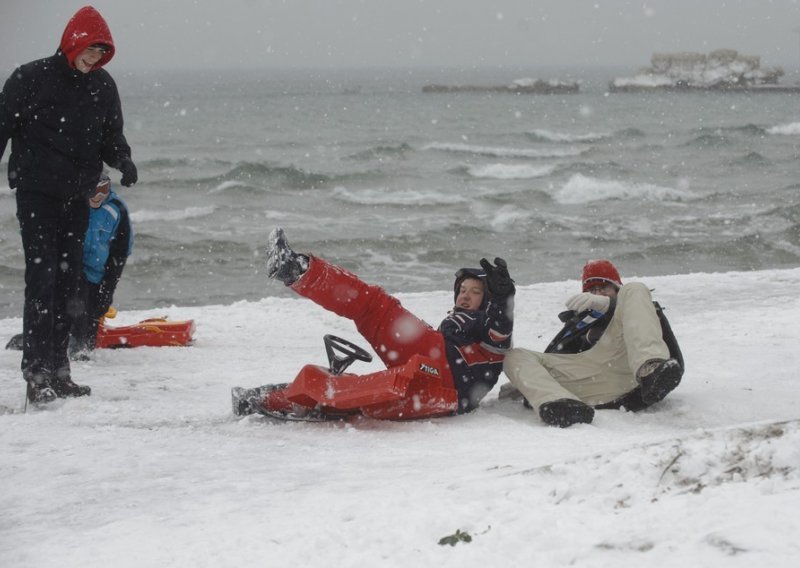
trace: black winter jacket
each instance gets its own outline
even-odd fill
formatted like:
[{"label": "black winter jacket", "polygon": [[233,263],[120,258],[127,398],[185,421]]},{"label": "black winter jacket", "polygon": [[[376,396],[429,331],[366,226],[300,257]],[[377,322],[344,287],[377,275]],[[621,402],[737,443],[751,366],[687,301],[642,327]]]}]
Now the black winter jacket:
[{"label": "black winter jacket", "polygon": [[65,200],[86,197],[95,189],[104,162],[116,168],[122,159],[131,157],[131,150],[123,134],[123,119],[117,87],[110,74],[101,68],[85,74],[70,67],[65,56],[59,50],[55,55],[26,64],[16,69],[6,82],[0,97],[0,159],[4,153],[8,140],[12,140],[8,174],[10,187],[22,191],[36,191]]},{"label": "black winter jacket", "polygon": [[445,341],[446,354],[453,378],[454,385],[459,394],[459,403],[458,414],[474,410],[489,391],[494,387],[502,370],[505,352],[511,347],[513,326],[513,309],[514,295],[502,297],[490,298],[485,309],[472,311],[456,308],[442,322],[439,327]]}]

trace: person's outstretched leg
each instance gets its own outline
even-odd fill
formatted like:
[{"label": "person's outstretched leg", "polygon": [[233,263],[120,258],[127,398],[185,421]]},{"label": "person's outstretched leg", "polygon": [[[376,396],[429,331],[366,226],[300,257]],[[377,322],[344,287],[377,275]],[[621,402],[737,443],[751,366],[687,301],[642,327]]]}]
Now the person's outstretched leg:
[{"label": "person's outstretched leg", "polygon": [[286,397],[286,390],[288,383],[272,384],[250,389],[239,387],[235,387],[231,389],[233,414],[237,416],[245,416],[257,412],[261,409],[272,412],[279,412],[288,413],[293,411],[293,404]]},{"label": "person's outstretched leg", "polygon": [[358,330],[388,367],[404,364],[412,355],[419,354],[439,360],[446,366],[446,358],[442,335],[405,309],[396,298],[388,294],[380,287],[366,284],[353,274],[320,258],[298,254],[291,250],[281,228],[271,232],[267,263],[269,277],[283,281],[299,294],[310,299],[322,307],[354,322]]}]

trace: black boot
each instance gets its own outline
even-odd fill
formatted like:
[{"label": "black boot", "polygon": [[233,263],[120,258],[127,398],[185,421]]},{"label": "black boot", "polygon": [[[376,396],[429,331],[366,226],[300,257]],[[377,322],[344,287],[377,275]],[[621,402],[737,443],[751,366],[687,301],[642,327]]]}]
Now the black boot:
[{"label": "black boot", "polygon": [[60,398],[76,397],[89,396],[91,393],[91,387],[84,385],[78,385],[72,381],[69,372],[59,371],[51,382],[52,389],[54,390],[56,395]]},{"label": "black boot", "polygon": [[287,286],[293,284],[308,268],[308,264],[309,260],[307,256],[296,253],[290,248],[284,232],[282,228],[278,227],[273,230],[268,237],[267,250],[267,274],[268,278],[280,280]]},{"label": "black boot", "polygon": [[10,350],[23,350],[23,334],[20,333],[15,335],[10,339],[6,345],[5,349]]},{"label": "black boot", "polygon": [[27,398],[30,403],[35,404],[46,404],[54,401],[57,397],[56,393],[51,386],[47,375],[43,373],[32,373],[24,372],[23,376],[27,384]]},{"label": "black boot", "polygon": [[248,389],[240,387],[234,387],[231,391],[233,414],[237,416],[246,416],[258,412],[259,408],[263,409],[264,399],[271,391],[288,388],[288,383],[265,385],[260,387]]},{"label": "black boot", "polygon": [[595,409],[579,400],[566,398],[545,403],[540,406],[539,414],[543,422],[549,425],[565,428],[577,423],[592,423]]},{"label": "black boot", "polygon": [[231,389],[232,407],[232,411],[235,416],[245,416],[255,413],[255,407],[258,402],[256,398],[256,389],[247,389],[240,387],[235,387]]},{"label": "black boot", "polygon": [[658,359],[654,359],[643,363],[637,372],[637,379],[641,386],[641,396],[644,403],[648,406],[660,401],[669,393],[679,385],[682,377],[683,371],[680,365],[676,359],[670,359],[664,360]]},{"label": "black boot", "polygon": [[78,397],[87,396],[91,395],[91,387],[84,385],[79,385],[73,382],[70,378],[63,379],[54,381],[52,385],[54,391],[59,398]]}]

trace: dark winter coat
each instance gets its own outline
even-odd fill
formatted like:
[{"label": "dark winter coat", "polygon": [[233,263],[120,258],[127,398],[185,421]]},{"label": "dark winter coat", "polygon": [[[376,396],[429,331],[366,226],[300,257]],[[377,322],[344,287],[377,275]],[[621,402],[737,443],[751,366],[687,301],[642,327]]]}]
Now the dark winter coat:
[{"label": "dark winter coat", "polygon": [[[25,64],[15,70],[6,82],[0,95],[0,159],[4,154],[8,141],[12,141],[8,172],[9,186],[20,191],[36,191],[65,200],[88,196],[95,188],[104,162],[115,168],[125,158],[130,158],[131,150],[123,134],[123,118],[116,83],[101,66],[113,56],[113,40],[101,16],[88,7],[79,11],[68,24],[59,50],[52,56]],[[83,49],[97,43],[107,45],[110,49],[89,73],[83,73],[74,68],[72,61]]]},{"label": "dark winter coat", "polygon": [[446,353],[455,388],[459,394],[459,413],[467,412],[475,409],[481,400],[495,385],[502,370],[505,352],[511,347],[513,325],[512,312],[513,296],[498,298],[490,298],[484,310],[470,311],[457,308],[440,324],[439,330],[444,337]]},{"label": "dark winter coat", "polygon": [[[591,310],[577,314],[573,311],[567,311],[559,313],[559,319],[566,324],[545,349],[545,353],[573,354],[588,350],[597,343],[613,317],[616,305],[616,300],[612,299],[609,309],[605,314]],[[684,365],[681,351],[663,309],[658,302],[653,302],[662,330],[662,336],[668,348],[671,358],[678,360],[682,369]]]}]

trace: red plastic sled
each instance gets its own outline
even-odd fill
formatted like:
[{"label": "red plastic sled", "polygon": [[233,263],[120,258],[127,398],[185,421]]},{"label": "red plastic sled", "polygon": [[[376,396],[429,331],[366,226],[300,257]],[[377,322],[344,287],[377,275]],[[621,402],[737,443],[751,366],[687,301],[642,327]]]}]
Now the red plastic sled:
[{"label": "red plastic sled", "polygon": [[406,364],[366,375],[343,374],[334,376],[329,369],[313,365],[306,365],[287,388],[286,396],[291,402],[310,408],[317,406],[342,411],[358,410],[366,416],[379,419],[403,420],[452,414],[458,409],[457,391],[443,384],[442,373],[436,361],[416,354]]},{"label": "red plastic sled", "polygon": [[169,321],[165,318],[152,318],[143,320],[136,324],[126,326],[110,327],[101,322],[97,332],[96,348],[114,348],[152,346],[185,346],[191,343],[195,329],[194,320]]}]

